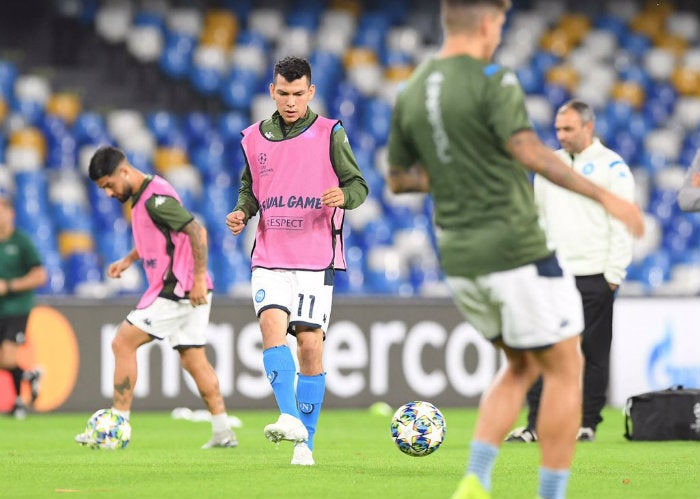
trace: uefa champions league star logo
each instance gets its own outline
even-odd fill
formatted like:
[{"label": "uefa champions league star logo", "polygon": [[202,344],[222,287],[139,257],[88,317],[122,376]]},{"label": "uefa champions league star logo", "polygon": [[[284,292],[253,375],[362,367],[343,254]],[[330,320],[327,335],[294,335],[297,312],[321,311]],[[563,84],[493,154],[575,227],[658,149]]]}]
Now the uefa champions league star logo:
[{"label": "uefa champions league star logo", "polygon": [[267,160],[267,157],[265,153],[263,152],[261,153],[259,153],[257,158],[259,166],[262,168],[264,167]]}]

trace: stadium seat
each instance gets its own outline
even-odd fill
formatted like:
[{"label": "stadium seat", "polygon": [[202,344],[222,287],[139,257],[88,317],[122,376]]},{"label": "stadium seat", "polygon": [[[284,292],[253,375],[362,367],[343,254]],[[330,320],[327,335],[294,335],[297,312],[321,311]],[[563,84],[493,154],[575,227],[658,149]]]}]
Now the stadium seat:
[{"label": "stadium seat", "polygon": [[160,174],[165,174],[171,170],[180,168],[189,164],[189,160],[186,149],[182,147],[158,147],[153,154],[153,163],[156,171]]},{"label": "stadium seat", "polygon": [[314,35],[308,28],[302,27],[285,27],[280,34],[280,38],[285,42],[278,44],[273,54],[274,60],[279,60],[288,56],[295,56],[308,58],[314,49]]},{"label": "stadium seat", "polygon": [[234,67],[223,80],[221,84],[221,98],[228,108],[236,111],[243,112],[250,108],[253,98],[258,91],[260,83],[260,75],[255,69],[251,69],[240,67]]},{"label": "stadium seat", "polygon": [[218,119],[217,130],[225,143],[232,141],[240,141],[241,137],[240,132],[250,124],[250,120],[245,112],[237,111],[230,111],[221,114]]},{"label": "stadium seat", "polygon": [[38,250],[41,255],[43,264],[47,272],[48,276],[47,283],[36,291],[42,295],[60,295],[69,293],[65,286],[66,277],[62,265],[61,258],[57,250],[43,247],[38,245]]},{"label": "stadium seat", "polygon": [[93,143],[106,142],[108,137],[105,120],[103,116],[93,111],[82,111],[77,117],[73,125],[72,131],[78,146],[81,146],[87,143]]},{"label": "stadium seat", "polygon": [[258,32],[269,42],[273,42],[277,40],[285,25],[285,20],[283,14],[280,10],[271,8],[255,8],[250,13],[247,19],[247,28],[252,31]]},{"label": "stadium seat", "polygon": [[[269,70],[267,58],[267,52],[264,46],[255,43],[245,44],[238,42],[231,52],[230,63],[230,67],[254,71],[260,77],[267,74]],[[314,65],[314,74],[319,72]]]},{"label": "stadium seat", "polygon": [[81,230],[78,228],[74,229],[60,230],[58,233],[58,249],[61,256],[66,257],[75,253],[93,251],[95,248],[95,244],[90,230]]},{"label": "stadium seat", "polygon": [[[146,124],[148,128],[155,137],[155,138],[161,146],[168,136],[180,131],[180,126],[179,119],[174,112],[162,111],[154,112],[147,115],[146,120]],[[171,141],[167,142],[172,145]]]},{"label": "stadium seat", "polygon": [[366,100],[362,111],[362,121],[363,129],[369,133],[375,140],[377,145],[384,145],[388,138],[391,119],[391,114],[392,108],[390,103],[380,98],[374,98]]},{"label": "stadium seat", "polygon": [[104,297],[103,293],[106,291],[103,282],[100,259],[96,252],[92,251],[70,253],[64,260],[64,264],[66,280],[66,288],[69,292],[74,293],[80,296],[87,296],[99,298]]},{"label": "stadium seat", "polygon": [[160,68],[167,77],[173,80],[183,80],[189,74],[193,52],[196,45],[196,41],[194,37],[187,34],[183,34],[176,32],[170,32],[166,35],[165,42],[165,46],[160,55],[158,62]]}]

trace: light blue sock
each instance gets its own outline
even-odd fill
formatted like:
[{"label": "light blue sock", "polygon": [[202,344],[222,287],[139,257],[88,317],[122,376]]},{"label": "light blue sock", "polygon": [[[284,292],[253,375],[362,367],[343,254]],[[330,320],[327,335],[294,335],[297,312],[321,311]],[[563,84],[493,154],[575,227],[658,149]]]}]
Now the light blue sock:
[{"label": "light blue sock", "polygon": [[466,474],[475,474],[486,491],[491,491],[491,476],[494,463],[499,452],[499,448],[490,444],[474,440],[471,442]]},{"label": "light blue sock", "polygon": [[325,391],[325,373],[313,376],[298,375],[297,388],[297,395],[299,412],[300,418],[306,427],[309,435],[307,443],[309,448],[313,451],[313,440],[319,418]]},{"label": "light blue sock", "polygon": [[297,407],[294,385],[296,369],[291,351],[286,344],[264,350],[263,355],[263,363],[269,381],[273,389],[274,395],[281,413],[286,413],[298,418],[299,414]]},{"label": "light blue sock", "polygon": [[554,470],[542,467],[540,467],[539,474],[539,496],[543,499],[565,499],[566,491],[570,474],[570,470]]}]

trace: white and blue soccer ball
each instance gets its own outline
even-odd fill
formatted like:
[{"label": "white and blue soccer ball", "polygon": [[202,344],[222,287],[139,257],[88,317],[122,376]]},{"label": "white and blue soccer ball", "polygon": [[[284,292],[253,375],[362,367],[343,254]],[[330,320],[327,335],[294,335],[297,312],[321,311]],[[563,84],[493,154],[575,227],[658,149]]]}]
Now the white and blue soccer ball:
[{"label": "white and blue soccer ball", "polygon": [[411,456],[418,457],[430,455],[438,449],[444,440],[446,429],[445,418],[438,408],[426,401],[412,401],[402,406],[394,413],[391,423],[391,436],[395,443],[402,452]]},{"label": "white and blue soccer ball", "polygon": [[95,412],[88,420],[85,431],[89,446],[94,449],[121,449],[127,446],[131,437],[131,427],[129,421],[125,418],[109,409],[102,409]]}]

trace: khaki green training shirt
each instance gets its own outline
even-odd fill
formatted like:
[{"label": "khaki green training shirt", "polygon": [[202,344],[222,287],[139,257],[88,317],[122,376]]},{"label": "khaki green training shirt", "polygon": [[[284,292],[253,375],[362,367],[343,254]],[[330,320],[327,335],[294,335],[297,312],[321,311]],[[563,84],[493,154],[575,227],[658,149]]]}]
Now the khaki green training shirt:
[{"label": "khaki green training shirt", "polygon": [[393,114],[388,150],[390,164],[398,167],[409,168],[416,163],[422,165],[428,173],[442,266],[447,275],[471,277],[518,267],[546,257],[552,252],[547,248],[545,235],[539,224],[532,187],[527,170],[513,158],[505,146],[508,139],[518,131],[532,128],[524,105],[524,94],[514,73],[495,64],[465,56],[456,56],[442,59],[430,59],[418,67],[399,95]]}]

